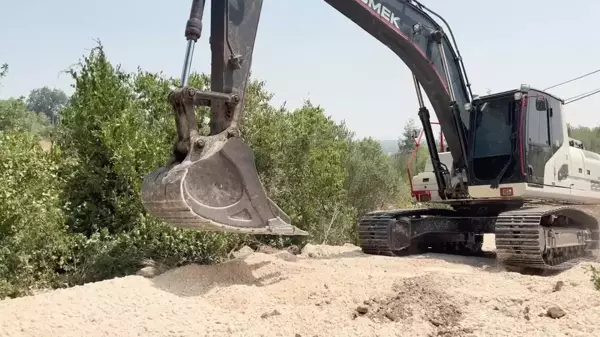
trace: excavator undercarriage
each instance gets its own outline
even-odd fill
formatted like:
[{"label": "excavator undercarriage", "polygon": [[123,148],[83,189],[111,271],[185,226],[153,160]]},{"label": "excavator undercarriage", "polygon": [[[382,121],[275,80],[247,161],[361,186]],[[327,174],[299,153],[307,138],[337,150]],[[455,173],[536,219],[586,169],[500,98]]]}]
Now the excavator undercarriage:
[{"label": "excavator undercarriage", "polygon": [[[600,203],[600,190],[569,188],[567,182],[575,164],[560,161],[563,155],[591,156],[581,151],[570,148],[566,142],[566,124],[562,118],[560,100],[542,92],[523,88],[479,98],[472,95],[462,60],[450,29],[442,17],[415,0],[323,0],[385,45],[406,64],[412,73],[419,106],[418,112],[428,144],[435,144],[428,111],[421,90],[425,91],[439,121],[442,133],[449,146],[448,153],[449,162],[444,163],[435,147],[429,147],[434,193],[450,207],[380,211],[372,212],[362,217],[359,223],[359,243],[365,253],[391,256],[418,251],[431,251],[458,254],[480,254],[485,233],[496,233],[497,259],[506,266],[523,267],[539,270],[558,270],[566,268],[598,248],[598,216],[581,205]],[[253,150],[241,140],[239,124],[243,117],[246,89],[263,0],[211,0],[210,44],[212,55],[210,92],[190,87],[188,81],[195,43],[200,38],[205,0],[193,0],[185,35],[188,41],[180,87],[172,91],[168,98],[173,108],[178,136],[168,163],[145,177],[141,190],[142,202],[148,212],[173,226],[198,230],[277,235],[309,235],[291,224],[290,218],[266,195],[255,166]],[[210,108],[210,134],[201,135],[195,109],[202,106]],[[528,125],[547,125],[549,138],[536,143],[531,141]],[[530,200],[564,201],[575,205],[527,205]],[[586,171],[600,177],[600,159]],[[450,33],[449,37],[431,16],[444,22]],[[539,119],[529,121],[532,115]]]},{"label": "excavator undercarriage", "polygon": [[517,209],[506,211],[496,215],[487,215],[473,216],[474,212],[457,211],[440,208],[413,209],[371,212],[359,221],[359,237],[360,245],[365,253],[369,254],[393,256],[414,253],[432,252],[465,255],[477,255],[482,253],[483,234],[490,233],[495,234],[496,255],[498,262],[508,267],[541,271],[567,269],[580,261],[595,257],[592,250],[598,249],[599,235],[597,218],[590,214],[590,209],[586,210],[576,206],[544,206],[528,205]]}]

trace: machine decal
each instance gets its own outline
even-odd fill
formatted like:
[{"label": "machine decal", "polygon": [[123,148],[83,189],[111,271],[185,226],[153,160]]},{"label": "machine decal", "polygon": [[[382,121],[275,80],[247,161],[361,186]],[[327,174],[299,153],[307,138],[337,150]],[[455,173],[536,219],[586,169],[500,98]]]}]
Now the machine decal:
[{"label": "machine decal", "polygon": [[383,4],[381,2],[377,2],[373,0],[360,0],[372,10],[378,14],[384,19],[396,27],[396,29],[400,30],[399,22],[400,18],[391,10]]}]

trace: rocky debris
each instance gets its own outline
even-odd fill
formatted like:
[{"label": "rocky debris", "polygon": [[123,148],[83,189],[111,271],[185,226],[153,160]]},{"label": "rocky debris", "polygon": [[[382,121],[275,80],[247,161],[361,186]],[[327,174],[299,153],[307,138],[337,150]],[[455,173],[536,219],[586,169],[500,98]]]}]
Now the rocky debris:
[{"label": "rocky debris", "polygon": [[436,333],[434,334],[429,334],[429,336],[444,337],[462,337],[473,336],[474,330],[470,328],[455,327],[451,327],[449,328],[444,328],[438,329]]},{"label": "rocky debris", "polygon": [[331,304],[331,300],[327,299],[324,299],[323,301],[315,303],[316,306],[319,306]]},{"label": "rocky debris", "polygon": [[148,267],[146,267],[142,268],[136,272],[136,275],[141,276],[148,278],[152,278],[159,275],[158,271],[154,267],[150,266]]},{"label": "rocky debris", "polygon": [[556,292],[561,290],[565,284],[564,282],[559,280],[560,281],[557,281],[553,288],[553,292]]},{"label": "rocky debris", "polygon": [[524,318],[529,321],[531,319],[530,312],[530,308],[531,307],[527,306],[524,309]]},{"label": "rocky debris", "polygon": [[242,248],[234,252],[233,253],[234,258],[241,259],[245,258],[254,253],[254,251],[251,247],[247,246],[243,246]]},{"label": "rocky debris", "polygon": [[462,312],[452,302],[443,290],[445,286],[436,284],[434,280],[429,277],[424,276],[422,277],[406,278],[394,284],[393,289],[394,295],[383,298],[371,298],[363,302],[364,306],[357,307],[356,312],[369,317],[378,322],[396,322],[413,318],[426,320],[435,328],[441,331],[454,331],[462,317]]},{"label": "rocky debris", "polygon": [[299,258],[295,255],[294,255],[288,251],[279,251],[273,255],[283,260],[290,262],[296,262],[298,259]]},{"label": "rocky debris", "polygon": [[290,246],[287,249],[288,252],[294,255],[298,255],[301,254],[301,250],[298,246],[294,245]]},{"label": "rocky debris", "polygon": [[319,244],[307,244],[302,248],[301,255],[311,258],[321,258],[325,257],[330,258],[342,256],[348,257],[353,256],[358,256],[363,254],[361,248],[352,244],[347,243],[340,246],[331,246]]},{"label": "rocky debris", "polygon": [[547,316],[551,318],[556,319],[560,318],[566,315],[566,312],[561,308],[557,306],[553,306],[548,309],[546,315]]},{"label": "rocky debris", "polygon": [[273,247],[266,245],[260,245],[257,250],[257,252],[263,253],[266,254],[275,254],[281,251]]},{"label": "rocky debris", "polygon": [[264,312],[261,316],[261,318],[265,319],[270,317],[275,316],[281,315],[281,313],[277,310],[275,309],[269,312]]},{"label": "rocky debris", "polygon": [[135,275],[142,276],[148,278],[152,278],[157,276],[163,273],[169,269],[167,265],[160,263],[150,259],[145,259],[147,260],[142,261],[142,265],[144,265],[144,267],[137,271]]},{"label": "rocky debris", "polygon": [[229,254],[231,258],[244,258],[251,254],[255,252],[260,253],[271,255],[276,255],[283,259],[290,260],[289,255],[293,256],[298,255],[302,253],[301,249],[295,245],[290,246],[284,249],[280,249],[267,245],[263,244],[259,244],[255,249],[247,245]]},{"label": "rocky debris", "polygon": [[369,310],[369,308],[365,306],[359,306],[356,308],[356,312],[361,315],[367,314]]},{"label": "rocky debris", "polygon": [[331,304],[331,300],[328,298],[328,294],[324,292],[312,292],[308,295],[308,299],[312,302],[314,301],[314,306],[319,306]]}]

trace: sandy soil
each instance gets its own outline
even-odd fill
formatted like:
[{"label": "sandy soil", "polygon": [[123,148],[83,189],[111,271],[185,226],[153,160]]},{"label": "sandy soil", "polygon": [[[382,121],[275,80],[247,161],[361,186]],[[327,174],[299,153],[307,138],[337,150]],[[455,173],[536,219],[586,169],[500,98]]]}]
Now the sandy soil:
[{"label": "sandy soil", "polygon": [[[397,258],[363,255],[357,247],[350,245],[338,247],[308,245],[298,257],[285,252],[272,253],[251,253],[220,265],[208,266],[191,265],[170,271],[151,279],[140,276],[132,276],[0,302],[0,336],[162,336],[363,336],[600,336],[600,293],[593,290],[586,269],[589,263],[582,264],[564,273],[549,277],[527,276],[504,271],[498,267],[493,258],[472,258],[440,255],[436,254]],[[559,306],[566,315],[557,319],[546,316],[548,309]]]}]

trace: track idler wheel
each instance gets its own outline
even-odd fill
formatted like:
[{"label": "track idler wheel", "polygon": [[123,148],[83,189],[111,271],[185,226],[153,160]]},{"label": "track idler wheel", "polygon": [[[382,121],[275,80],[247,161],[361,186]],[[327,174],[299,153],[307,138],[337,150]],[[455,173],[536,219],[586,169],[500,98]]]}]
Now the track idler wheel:
[{"label": "track idler wheel", "polygon": [[255,234],[288,235],[308,235],[308,233],[291,225],[289,217],[273,202],[268,198],[261,183],[255,166],[254,155],[250,147],[237,137],[229,137],[225,133],[217,135],[197,138],[184,160],[180,163],[159,168],[145,177],[141,190],[143,207],[152,215],[176,227],[187,228],[205,231],[233,232]]}]

